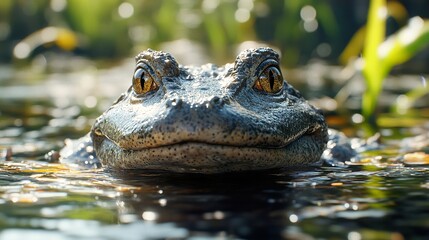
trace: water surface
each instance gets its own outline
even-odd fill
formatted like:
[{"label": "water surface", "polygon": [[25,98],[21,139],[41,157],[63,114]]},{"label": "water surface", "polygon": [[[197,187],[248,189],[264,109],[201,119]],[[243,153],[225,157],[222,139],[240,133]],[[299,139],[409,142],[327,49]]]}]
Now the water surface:
[{"label": "water surface", "polygon": [[[32,77],[21,73],[21,78],[2,78],[0,113],[0,239],[221,239],[347,239],[351,240],[368,239],[427,239],[429,235],[429,168],[427,157],[428,149],[427,139],[412,141],[408,149],[396,147],[402,138],[429,132],[426,125],[386,129],[382,131],[388,141],[382,151],[369,151],[360,162],[351,163],[343,167],[327,166],[234,174],[212,175],[189,175],[139,171],[114,171],[107,169],[78,170],[58,163],[47,162],[45,155],[48,151],[61,149],[65,138],[76,138],[85,134],[96,116],[106,108],[124,90],[131,80],[127,73],[132,72],[132,64],[127,62],[120,67],[107,70],[96,70],[90,67],[79,73],[57,74],[42,76],[45,80],[29,84]],[[415,157],[404,152],[422,152]]]}]

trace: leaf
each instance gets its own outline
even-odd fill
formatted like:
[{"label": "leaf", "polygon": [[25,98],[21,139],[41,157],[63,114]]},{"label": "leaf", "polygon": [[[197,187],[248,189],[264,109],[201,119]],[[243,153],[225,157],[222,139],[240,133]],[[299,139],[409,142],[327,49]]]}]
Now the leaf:
[{"label": "leaf", "polygon": [[383,43],[382,43],[378,49],[378,53],[379,57],[383,63],[383,67],[390,70],[394,66],[403,63],[408,60],[424,47],[429,44],[429,20],[424,20],[419,17],[412,17],[407,26],[403,28],[397,33],[391,36]]},{"label": "leaf", "polygon": [[420,87],[416,87],[410,91],[403,95],[398,96],[396,100],[396,103],[392,106],[391,111],[392,112],[399,114],[403,114],[407,113],[417,100],[426,95],[429,94],[429,85],[425,82],[427,82],[425,78],[421,75],[422,82],[422,86]]},{"label": "leaf", "polygon": [[385,23],[387,15],[386,0],[372,0],[370,4],[365,42],[363,53],[364,63],[363,73],[365,77],[367,89],[366,90],[363,97],[363,114],[367,120],[370,120],[371,115],[375,109],[378,96],[381,90],[383,79],[387,73],[386,69],[383,69],[378,54],[378,48],[383,41],[385,36]]}]

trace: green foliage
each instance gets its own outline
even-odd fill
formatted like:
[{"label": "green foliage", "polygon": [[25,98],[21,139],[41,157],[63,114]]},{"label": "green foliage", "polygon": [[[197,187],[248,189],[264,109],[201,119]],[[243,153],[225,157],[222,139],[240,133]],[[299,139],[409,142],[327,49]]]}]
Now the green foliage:
[{"label": "green foliage", "polygon": [[89,50],[89,55],[106,57],[113,56],[124,55],[131,44],[127,37],[128,31],[126,24],[121,21],[114,21],[115,18],[119,18],[113,9],[116,9],[120,2],[116,0],[93,0],[89,1],[83,0],[71,0],[66,3],[68,4],[65,12],[68,22],[75,31],[84,35],[85,36],[83,48],[84,47]]},{"label": "green foliage", "polygon": [[365,79],[367,88],[363,95],[362,106],[363,115],[370,124],[375,124],[375,112],[377,100],[382,89],[383,82],[385,78],[394,66],[403,63],[408,60],[420,51],[424,47],[429,44],[429,21],[416,17],[410,19],[409,24],[401,29],[396,33],[390,36],[387,40],[383,41],[385,36],[387,11],[385,0],[372,0],[370,4],[364,50],[363,54],[364,62],[363,72]]},{"label": "green foliage", "polygon": [[[0,51],[0,60],[10,60],[13,47],[22,40],[42,29],[49,27],[69,29],[80,39],[75,52],[95,58],[108,58],[129,56],[142,49],[149,47],[159,49],[163,43],[181,39],[188,39],[203,46],[214,62],[224,62],[226,58],[234,57],[237,46],[246,41],[265,42],[274,45],[288,56],[282,62],[290,67],[305,62],[318,54],[316,48],[322,43],[329,46],[328,54],[324,58],[336,59],[335,55],[341,48],[333,47],[345,44],[347,39],[340,29],[350,29],[350,21],[339,21],[336,12],[344,10],[328,2],[315,0],[293,1],[263,0],[206,0],[202,1],[192,0],[182,1],[96,0],[68,0],[63,7],[53,6],[63,1],[42,0],[38,1],[19,1],[5,0],[0,2],[0,21],[0,27],[11,31],[0,31]],[[126,17],[120,13],[124,4],[132,8],[132,13]],[[313,11],[312,17],[305,19],[302,14],[303,9]],[[53,46],[40,44],[41,48],[49,48]],[[306,29],[306,24],[312,26],[310,30]],[[37,52],[28,56],[34,56],[42,51]]]},{"label": "green foliage", "polygon": [[363,71],[366,81],[367,88],[363,97],[363,114],[367,120],[370,119],[371,115],[374,111],[376,102],[382,86],[382,82],[386,74],[385,69],[380,67],[381,63],[380,59],[378,56],[378,48],[381,44],[385,35],[385,19],[387,16],[386,4],[385,0],[371,0],[368,16],[367,31],[364,45],[365,44],[363,55],[365,63]]}]

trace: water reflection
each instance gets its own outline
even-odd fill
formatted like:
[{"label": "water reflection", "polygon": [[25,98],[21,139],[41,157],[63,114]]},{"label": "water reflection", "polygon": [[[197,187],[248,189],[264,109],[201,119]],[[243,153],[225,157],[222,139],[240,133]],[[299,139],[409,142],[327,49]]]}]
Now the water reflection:
[{"label": "water reflection", "polygon": [[178,175],[152,174],[134,171],[132,173],[126,172],[115,172],[111,173],[122,183],[140,187],[140,191],[130,198],[121,197],[125,208],[130,208],[147,221],[168,222],[174,222],[179,226],[194,232],[217,234],[224,232],[229,236],[240,236],[244,237],[255,236],[278,236],[283,228],[288,216],[281,212],[292,205],[293,193],[286,183],[290,177],[286,177],[280,173],[239,174],[206,176],[200,175]]},{"label": "water reflection", "polygon": [[15,239],[20,234],[31,234],[37,238],[54,237],[59,239],[119,237],[125,233],[136,239],[205,237],[258,238],[297,238],[317,236],[353,239],[359,235],[364,239],[371,239],[375,236],[387,239],[394,235],[407,239],[426,236],[428,216],[425,212],[429,198],[428,177],[429,167],[401,167],[381,168],[364,166],[311,168],[236,174],[206,175],[189,175],[139,171],[88,170],[73,170],[62,165],[30,161],[9,162],[1,163],[0,211],[0,223],[3,229],[0,239]]},{"label": "water reflection", "polygon": [[[124,173],[113,173],[122,183],[140,187],[141,191],[136,192],[131,198],[121,197],[126,214],[130,214],[130,209],[147,221],[166,222],[173,222],[191,232],[199,232],[217,234],[223,232],[230,236],[249,238],[258,237],[281,238],[304,232],[319,233],[328,236],[346,236],[350,229],[357,230],[366,226],[379,231],[394,232],[402,229],[391,228],[397,224],[391,221],[387,225],[367,224],[389,218],[398,214],[395,209],[396,205],[410,204],[407,198],[396,200],[398,184],[376,177],[379,173],[375,171],[353,171],[341,168],[323,168],[321,169],[303,169],[273,173],[261,173],[207,176],[184,176],[180,175],[162,176],[142,172]],[[399,172],[403,173],[408,171],[386,171],[384,177],[395,176]],[[407,181],[407,188],[413,185]],[[427,173],[427,168],[421,171]],[[345,184],[334,184],[341,182]]]}]

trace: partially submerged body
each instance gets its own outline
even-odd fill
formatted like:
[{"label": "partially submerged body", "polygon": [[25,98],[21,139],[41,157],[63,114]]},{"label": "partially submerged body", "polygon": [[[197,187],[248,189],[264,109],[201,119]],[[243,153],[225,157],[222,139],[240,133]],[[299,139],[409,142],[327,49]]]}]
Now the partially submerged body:
[{"label": "partially submerged body", "polygon": [[305,166],[319,163],[328,141],[328,130],[323,116],[320,111],[312,106],[290,85],[284,80],[279,65],[279,55],[269,47],[247,50],[239,54],[234,64],[228,64],[221,67],[209,64],[200,67],[180,66],[170,54],[149,50],[140,53],[136,58],[136,66],[131,87],[104,113],[96,121],[89,135],[65,148],[62,152],[62,161],[81,165],[96,166],[104,165],[112,168],[164,170],[178,172],[212,173],[236,171],[259,170],[292,166]]}]

